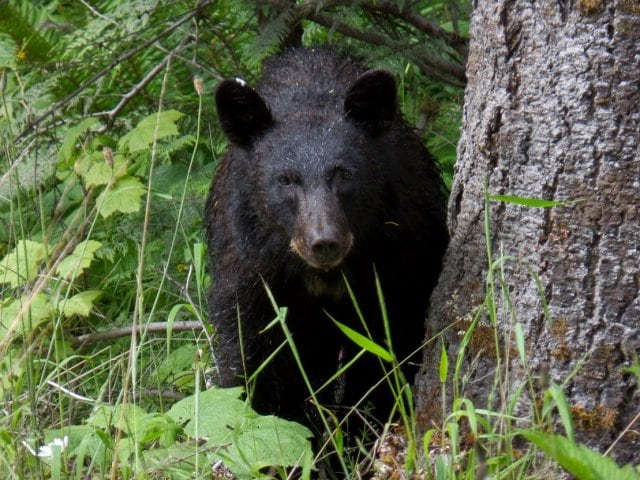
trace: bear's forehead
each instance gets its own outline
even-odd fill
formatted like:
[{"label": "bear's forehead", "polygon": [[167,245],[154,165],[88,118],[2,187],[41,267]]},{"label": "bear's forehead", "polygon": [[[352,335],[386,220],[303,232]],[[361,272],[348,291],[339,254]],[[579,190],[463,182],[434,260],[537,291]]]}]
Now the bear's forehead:
[{"label": "bear's forehead", "polygon": [[346,156],[351,156],[357,153],[361,148],[363,141],[360,135],[355,135],[352,127],[345,122],[339,121],[332,123],[324,122],[320,123],[312,122],[294,122],[288,121],[284,123],[278,123],[256,144],[256,154],[266,156],[273,155],[278,157],[283,161],[292,161],[296,162],[336,158]]}]

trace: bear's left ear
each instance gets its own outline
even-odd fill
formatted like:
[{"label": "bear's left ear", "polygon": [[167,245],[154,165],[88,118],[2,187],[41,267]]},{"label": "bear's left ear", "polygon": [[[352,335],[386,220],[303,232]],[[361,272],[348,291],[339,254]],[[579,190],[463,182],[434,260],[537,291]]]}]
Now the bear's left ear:
[{"label": "bear's left ear", "polygon": [[244,81],[240,79],[222,81],[216,91],[216,105],[219,119],[222,129],[231,142],[243,147],[249,147],[257,137],[261,136],[273,123],[272,115],[269,106],[261,96]]},{"label": "bear's left ear", "polygon": [[373,70],[362,75],[352,84],[347,93],[344,103],[344,110],[347,118],[372,135],[378,135],[388,128],[395,117],[397,112],[396,87],[394,77],[388,72],[380,70]]}]

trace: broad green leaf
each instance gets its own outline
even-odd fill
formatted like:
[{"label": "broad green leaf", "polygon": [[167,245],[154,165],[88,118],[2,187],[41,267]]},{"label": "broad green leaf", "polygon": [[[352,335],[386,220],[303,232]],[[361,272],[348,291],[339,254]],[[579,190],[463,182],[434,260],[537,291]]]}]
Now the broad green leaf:
[{"label": "broad green leaf", "polygon": [[556,201],[532,198],[516,196],[502,195],[489,195],[490,200],[498,201],[536,208],[546,208],[574,203],[576,201]]},{"label": "broad green leaf", "polygon": [[258,474],[261,469],[271,466],[288,466],[301,465],[307,453],[311,451],[311,444],[309,440],[313,435],[309,429],[297,423],[272,416],[246,417],[239,427],[240,434],[223,456],[225,463],[237,474],[247,473],[253,475]]},{"label": "broad green leaf", "polygon": [[147,189],[137,178],[131,177],[124,177],[118,181],[112,189],[103,191],[98,197],[97,202],[100,207],[100,214],[105,218],[111,216],[114,212],[131,213],[138,211],[140,207],[140,198],[146,193]]},{"label": "broad green leaf", "polygon": [[94,305],[94,301],[103,293],[99,290],[87,290],[75,295],[68,299],[61,301],[59,308],[65,317],[69,317],[75,315],[84,316],[88,316]]},{"label": "broad green leaf", "polygon": [[105,162],[100,154],[100,159],[91,165],[88,170],[83,176],[86,187],[98,186],[108,184],[111,180],[123,177],[127,172],[127,161],[123,155],[114,155],[113,160],[113,166],[111,166]]},{"label": "broad green leaf", "polygon": [[239,398],[243,392],[242,386],[232,388],[211,388],[177,402],[166,414],[179,424],[186,423],[184,430],[186,434],[193,438],[207,438],[210,445],[214,446],[229,443],[234,433],[234,426],[240,423],[245,415],[256,415],[245,402]]},{"label": "broad green leaf", "polygon": [[58,152],[58,165],[64,168],[69,168],[72,166],[77,142],[84,132],[96,125],[99,120],[95,117],[88,117],[80,122],[78,125],[68,128],[64,136],[63,142]]},{"label": "broad green leaf", "polygon": [[94,254],[102,245],[101,243],[93,240],[88,240],[79,243],[76,247],[73,252],[61,261],[56,270],[57,273],[63,278],[67,280],[73,280],[82,274],[85,269],[89,267],[94,258]]},{"label": "broad green leaf", "polygon": [[[36,294],[22,317],[21,326],[31,325],[31,327],[52,316],[53,312],[53,308],[49,296],[44,294]],[[1,330],[7,330],[14,321],[19,313],[24,307],[29,300],[28,296],[24,296],[11,302],[0,309],[0,333],[4,334]]]},{"label": "broad green leaf", "polygon": [[0,284],[7,283],[13,288],[17,287],[36,278],[38,271],[38,264],[45,258],[46,252],[45,244],[28,240],[20,240],[15,248],[4,257],[0,262]]},{"label": "broad green leaf", "polygon": [[393,359],[391,353],[367,337],[332,318],[333,321],[342,332],[358,346],[375,355],[387,362],[391,362]]},{"label": "broad green leaf", "polygon": [[168,110],[159,113],[155,113],[141,120],[135,128],[121,138],[118,144],[120,149],[126,148],[129,152],[133,153],[149,149],[155,138],[157,140],[168,136],[180,134],[175,122],[183,116],[183,113],[173,110]]},{"label": "broad green leaf", "polygon": [[581,444],[577,444],[565,437],[558,435],[545,433],[533,430],[524,430],[520,433],[546,454],[555,460],[568,472],[580,480],[640,480],[640,475],[629,465],[621,468],[611,459]]}]

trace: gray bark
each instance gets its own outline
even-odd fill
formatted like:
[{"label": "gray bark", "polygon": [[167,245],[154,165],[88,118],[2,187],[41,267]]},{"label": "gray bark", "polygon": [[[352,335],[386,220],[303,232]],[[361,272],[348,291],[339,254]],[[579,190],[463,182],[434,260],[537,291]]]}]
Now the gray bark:
[{"label": "gray bark", "polygon": [[[461,395],[473,400],[476,407],[497,409],[504,401],[501,390],[512,396],[527,376],[518,359],[511,331],[515,320],[523,324],[530,372],[538,380],[532,396],[523,393],[518,412],[525,415],[540,398],[549,380],[563,385],[573,412],[579,440],[603,452],[618,439],[611,452],[618,460],[640,462],[640,421],[619,438],[640,411],[640,396],[634,376],[624,372],[640,354],[640,5],[637,0],[585,0],[571,1],[477,0],[472,19],[472,30],[462,135],[459,145],[457,169],[449,205],[449,222],[452,238],[427,319],[427,340],[439,336],[454,358],[464,331],[484,300],[487,265],[484,230],[483,184],[487,179],[490,193],[547,199],[582,201],[546,209],[490,202],[490,238],[495,258],[505,254],[504,283],[512,308],[503,299],[498,306],[498,330],[503,354],[497,363],[492,328],[485,319],[478,326],[468,349]],[[422,369],[416,380],[418,420],[424,429],[442,420],[441,393],[438,377],[440,339],[427,344]],[[496,393],[491,393],[498,374],[505,381]],[[540,277],[541,294],[529,267]],[[546,317],[542,297],[546,299],[550,319]]]}]

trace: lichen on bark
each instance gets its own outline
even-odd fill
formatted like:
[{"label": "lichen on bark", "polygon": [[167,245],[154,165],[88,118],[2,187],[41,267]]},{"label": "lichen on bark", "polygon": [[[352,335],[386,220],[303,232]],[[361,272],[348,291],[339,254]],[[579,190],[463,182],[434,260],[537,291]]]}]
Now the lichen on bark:
[{"label": "lichen on bark", "polygon": [[[428,339],[441,334],[451,356],[455,354],[465,327],[484,300],[488,261],[484,233],[484,182],[488,183],[490,193],[568,201],[560,206],[542,209],[497,202],[490,202],[490,242],[495,257],[506,256],[501,264],[510,303],[500,303],[497,328],[506,353],[514,347],[510,333],[515,320],[523,324],[530,372],[538,379],[548,379],[562,385],[571,405],[580,440],[603,451],[617,440],[613,453],[619,460],[640,462],[640,425],[618,438],[640,410],[640,396],[634,376],[624,372],[640,355],[640,42],[640,13],[623,0],[602,3],[602,9],[584,2],[503,0],[495,2],[475,2],[462,134],[449,207],[449,221],[452,237],[438,287],[434,291],[426,325]],[[516,354],[496,372],[496,361],[481,340],[468,349],[468,374],[463,393],[479,407],[487,406],[496,373],[502,376],[511,395],[525,378]],[[424,428],[441,416],[441,397],[438,373],[439,348],[426,348],[422,370],[416,382],[418,416]],[[535,399],[521,399],[521,411],[525,413]],[[538,393],[549,383],[541,381]]]}]

